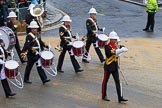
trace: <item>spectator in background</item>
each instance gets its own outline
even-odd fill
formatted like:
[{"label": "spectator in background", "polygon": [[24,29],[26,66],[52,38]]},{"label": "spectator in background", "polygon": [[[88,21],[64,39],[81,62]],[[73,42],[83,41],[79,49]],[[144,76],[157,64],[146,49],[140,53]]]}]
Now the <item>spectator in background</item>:
[{"label": "spectator in background", "polygon": [[7,7],[4,0],[0,0],[0,26],[5,26],[7,23],[8,9],[8,5]]},{"label": "spectator in background", "polygon": [[154,19],[156,11],[157,13],[158,7],[157,0],[148,0],[146,6],[147,11],[146,12],[148,13],[147,24],[145,28],[144,27],[143,31],[152,32],[154,31],[154,24],[155,20]]}]

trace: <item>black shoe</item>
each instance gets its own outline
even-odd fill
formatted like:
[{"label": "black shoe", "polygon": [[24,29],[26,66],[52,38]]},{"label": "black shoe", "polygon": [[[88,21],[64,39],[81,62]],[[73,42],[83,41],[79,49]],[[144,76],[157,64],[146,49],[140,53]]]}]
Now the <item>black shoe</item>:
[{"label": "black shoe", "polygon": [[82,59],[82,62],[87,63],[88,63],[90,62],[84,59]]},{"label": "black shoe", "polygon": [[104,98],[101,99],[105,101],[110,101],[107,97],[106,95]]},{"label": "black shoe", "polygon": [[45,79],[47,80],[43,81],[43,85],[44,84],[48,82],[52,80],[48,79]]},{"label": "black shoe", "polygon": [[147,31],[149,30],[145,28],[144,30],[143,28],[143,31]]},{"label": "black shoe", "polygon": [[153,30],[149,29],[151,30],[147,30],[147,32],[153,32]]},{"label": "black shoe", "polygon": [[75,71],[76,73],[84,71],[83,69],[79,69]]},{"label": "black shoe", "polygon": [[58,68],[57,72],[64,73],[64,71],[63,71],[59,69]]},{"label": "black shoe", "polygon": [[15,93],[11,93],[7,95],[6,98],[8,98],[10,96],[15,96],[17,94]]},{"label": "black shoe", "polygon": [[28,80],[27,81],[23,81],[25,82],[23,83],[32,84],[32,82]]},{"label": "black shoe", "polygon": [[117,101],[120,103],[128,101],[127,99],[122,98]]}]

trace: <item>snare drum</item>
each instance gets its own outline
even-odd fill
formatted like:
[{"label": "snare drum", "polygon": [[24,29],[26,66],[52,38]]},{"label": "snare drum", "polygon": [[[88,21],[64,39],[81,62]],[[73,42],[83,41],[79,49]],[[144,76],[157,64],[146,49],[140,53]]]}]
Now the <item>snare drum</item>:
[{"label": "snare drum", "polygon": [[75,56],[82,56],[82,55],[84,52],[84,45],[83,41],[74,41],[72,45],[74,47],[72,49]]},{"label": "snare drum", "polygon": [[0,38],[4,41],[5,45],[4,49],[9,50],[13,48],[16,43],[15,35],[13,31],[9,28],[5,26],[1,27],[0,28]]},{"label": "snare drum", "polygon": [[17,61],[13,60],[8,60],[10,61],[6,61],[5,64],[5,73],[6,77],[11,78],[9,79],[15,78],[18,74],[18,67],[19,65]]},{"label": "snare drum", "polygon": [[54,57],[54,56],[53,52],[49,51],[42,51],[41,54],[41,63],[43,67],[48,68],[52,65]]},{"label": "snare drum", "polygon": [[105,34],[97,34],[98,40],[98,45],[100,48],[104,48],[105,45],[108,40],[108,36]]}]

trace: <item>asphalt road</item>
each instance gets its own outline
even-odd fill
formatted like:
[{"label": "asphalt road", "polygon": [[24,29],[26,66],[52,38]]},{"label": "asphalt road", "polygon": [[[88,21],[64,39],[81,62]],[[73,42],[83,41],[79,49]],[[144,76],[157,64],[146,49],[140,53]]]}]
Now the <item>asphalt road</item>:
[{"label": "asphalt road", "polygon": [[[161,102],[162,98],[161,82],[160,78],[161,78],[160,70],[154,69],[154,67],[149,69],[144,67],[140,61],[136,64],[136,58],[131,56],[127,58],[127,57],[121,59],[121,66],[124,73],[127,79],[129,84],[128,86],[124,84],[124,81],[120,75],[123,85],[123,89],[124,97],[130,100],[125,104],[119,104],[117,101],[117,97],[114,82],[111,76],[108,86],[108,94],[111,101],[109,102],[105,102],[101,100],[101,86],[103,75],[103,65],[99,61],[92,47],[91,50],[91,55],[92,59],[91,63],[87,64],[82,63],[80,57],[76,58],[85,71],[83,73],[77,74],[75,73],[70,61],[69,55],[67,54],[64,62],[63,69],[66,73],[59,74],[55,77],[47,76],[52,80],[48,84],[42,85],[35,67],[32,70],[30,79],[33,83],[31,85],[25,84],[23,89],[18,89],[11,85],[12,91],[18,94],[13,98],[6,99],[2,89],[0,89],[0,108],[66,108],[130,108],[161,108],[162,104]],[[124,38],[126,40],[123,42],[127,42],[127,38],[137,38],[141,37],[146,38],[160,38],[161,34],[161,12],[159,11],[156,16],[156,26],[155,33],[146,33],[142,31],[145,25],[146,21],[146,17],[145,8],[116,0],[67,0],[69,1],[62,0],[48,0],[47,2],[56,7],[62,10],[71,16],[72,20],[73,34],[78,33],[81,35],[86,35],[85,25],[85,21],[88,16],[88,11],[92,6],[96,7],[97,11],[99,12],[98,17],[99,25],[106,27],[105,33],[108,34],[112,30],[116,30],[120,37]],[[43,33],[43,38],[47,37],[47,43],[50,39],[56,47],[58,40],[58,29],[54,29]],[[19,70],[23,77],[25,65],[21,65]],[[57,65],[57,60],[60,52],[54,51],[55,55],[55,62]],[[150,72],[156,72],[157,71],[159,76],[154,75]],[[135,45],[136,41],[132,42],[136,49],[139,48]],[[146,56],[149,60],[149,55],[146,54]],[[137,53],[132,51],[133,55]],[[145,58],[142,55],[144,61]],[[139,42],[139,47],[141,44]],[[102,50],[103,54],[105,52]],[[151,80],[148,78],[152,78]],[[147,66],[147,64],[144,65]]]}]

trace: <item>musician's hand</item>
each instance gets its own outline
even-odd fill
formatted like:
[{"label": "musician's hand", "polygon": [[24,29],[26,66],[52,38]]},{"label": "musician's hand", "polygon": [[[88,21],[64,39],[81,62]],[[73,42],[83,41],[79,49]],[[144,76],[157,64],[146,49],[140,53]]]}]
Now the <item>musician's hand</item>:
[{"label": "musician's hand", "polygon": [[95,30],[91,31],[94,33],[92,34],[96,34],[96,31]]},{"label": "musician's hand", "polygon": [[36,49],[32,48],[32,53],[36,53]]},{"label": "musician's hand", "polygon": [[112,49],[111,52],[113,54],[115,54],[115,49]]},{"label": "musician's hand", "polygon": [[22,59],[25,57],[25,53],[21,53],[20,56]]},{"label": "musician's hand", "polygon": [[49,49],[49,46],[47,45],[45,45],[45,48]]}]

